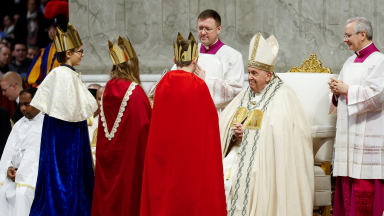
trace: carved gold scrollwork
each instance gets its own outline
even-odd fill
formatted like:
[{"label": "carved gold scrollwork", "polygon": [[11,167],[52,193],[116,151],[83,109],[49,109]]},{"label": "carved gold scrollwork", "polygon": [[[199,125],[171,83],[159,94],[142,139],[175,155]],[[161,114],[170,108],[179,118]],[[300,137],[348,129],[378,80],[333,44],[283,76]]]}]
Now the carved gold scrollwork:
[{"label": "carved gold scrollwork", "polygon": [[311,73],[326,73],[333,74],[330,68],[322,67],[322,64],[320,60],[318,60],[316,54],[311,54],[310,58],[304,61],[300,67],[295,67],[291,68],[289,72],[294,72]]}]

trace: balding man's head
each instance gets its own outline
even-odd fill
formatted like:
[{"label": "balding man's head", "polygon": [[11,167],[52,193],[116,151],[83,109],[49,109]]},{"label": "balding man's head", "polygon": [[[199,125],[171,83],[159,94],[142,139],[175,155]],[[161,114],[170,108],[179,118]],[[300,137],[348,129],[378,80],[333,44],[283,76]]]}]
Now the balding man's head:
[{"label": "balding man's head", "polygon": [[90,84],[88,87],[88,89],[98,89],[102,86],[99,84]]},{"label": "balding man's head", "polygon": [[3,77],[0,82],[1,90],[2,88],[3,95],[7,96],[7,98],[11,101],[16,101],[17,97],[18,99],[19,94],[23,89],[22,84],[22,80],[18,73],[14,72],[7,72]]},{"label": "balding man's head", "polygon": [[[2,67],[7,66],[10,62],[12,57],[11,53],[11,49],[7,47],[4,47],[0,49],[0,67]],[[6,72],[8,71],[4,71],[2,72]]]}]

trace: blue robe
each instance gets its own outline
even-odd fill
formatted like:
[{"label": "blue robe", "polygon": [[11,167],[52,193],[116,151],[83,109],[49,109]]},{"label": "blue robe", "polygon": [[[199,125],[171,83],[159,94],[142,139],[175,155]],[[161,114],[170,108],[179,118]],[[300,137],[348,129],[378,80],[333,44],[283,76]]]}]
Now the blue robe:
[{"label": "blue robe", "polygon": [[30,216],[87,216],[91,214],[91,210],[94,182],[94,176],[87,124],[86,120],[79,122],[68,122],[51,117],[46,114],[44,119],[40,152],[40,158],[38,176],[36,187],[35,197],[31,209]]}]

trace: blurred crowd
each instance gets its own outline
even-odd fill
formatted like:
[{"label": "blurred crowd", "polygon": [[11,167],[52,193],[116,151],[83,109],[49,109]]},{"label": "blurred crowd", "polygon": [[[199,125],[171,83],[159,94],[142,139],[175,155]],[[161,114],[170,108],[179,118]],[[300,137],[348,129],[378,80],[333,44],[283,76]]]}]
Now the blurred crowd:
[{"label": "blurred crowd", "polygon": [[56,27],[61,27],[65,32],[69,16],[68,0],[1,0],[0,7],[0,48],[0,83],[2,91],[0,95],[0,156],[9,132],[9,126],[2,121],[9,122],[9,117],[15,123],[23,116],[20,111],[19,94],[22,90],[32,86],[37,87],[51,70],[59,65],[56,59],[56,50],[52,43],[53,37],[56,33]]},{"label": "blurred crowd", "polygon": [[49,35],[49,30],[54,21],[45,17],[47,3],[51,0],[2,0],[0,10],[0,20],[3,20],[0,24],[0,80],[7,71],[17,72],[23,79],[26,76],[35,56],[37,55],[39,50],[47,46],[51,41]]}]

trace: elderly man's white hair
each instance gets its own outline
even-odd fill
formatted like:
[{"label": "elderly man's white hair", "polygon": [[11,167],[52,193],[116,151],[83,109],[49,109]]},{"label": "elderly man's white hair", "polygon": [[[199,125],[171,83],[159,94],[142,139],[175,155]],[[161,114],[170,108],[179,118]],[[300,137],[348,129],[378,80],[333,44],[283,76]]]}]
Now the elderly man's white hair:
[{"label": "elderly man's white hair", "polygon": [[373,38],[373,31],[371,23],[367,18],[363,17],[356,17],[347,20],[347,24],[352,22],[356,22],[356,25],[354,26],[354,30],[357,34],[362,31],[365,31],[366,33],[367,39],[371,41]]}]

